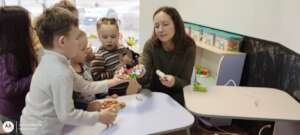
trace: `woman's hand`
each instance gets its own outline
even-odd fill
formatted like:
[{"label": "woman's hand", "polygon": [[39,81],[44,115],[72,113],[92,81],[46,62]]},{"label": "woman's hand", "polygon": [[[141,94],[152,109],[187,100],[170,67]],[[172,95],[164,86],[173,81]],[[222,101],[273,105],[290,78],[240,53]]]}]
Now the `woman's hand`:
[{"label": "woman's hand", "polygon": [[175,82],[175,77],[172,75],[164,75],[164,76],[159,78],[161,82],[164,86],[169,87],[169,88],[174,86]]}]

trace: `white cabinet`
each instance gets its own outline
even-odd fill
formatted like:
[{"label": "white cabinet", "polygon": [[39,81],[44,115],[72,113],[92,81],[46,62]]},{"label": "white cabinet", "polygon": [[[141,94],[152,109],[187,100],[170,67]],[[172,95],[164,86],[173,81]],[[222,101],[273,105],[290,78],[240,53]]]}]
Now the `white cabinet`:
[{"label": "white cabinet", "polygon": [[[195,65],[199,64],[209,70],[209,76],[207,77],[200,78],[200,83],[205,87],[207,87],[217,85],[222,85],[226,84],[229,80],[233,80],[238,86],[240,83],[242,73],[246,54],[245,53],[237,52],[230,52],[221,50],[216,48],[212,46],[201,43],[196,43],[197,45]],[[192,82],[195,81],[195,74],[193,74],[192,78]]]}]

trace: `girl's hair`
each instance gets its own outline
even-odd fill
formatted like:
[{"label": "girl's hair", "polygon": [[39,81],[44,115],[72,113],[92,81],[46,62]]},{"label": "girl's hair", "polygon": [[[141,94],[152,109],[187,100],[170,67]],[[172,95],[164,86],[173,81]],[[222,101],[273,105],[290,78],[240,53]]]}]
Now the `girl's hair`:
[{"label": "girl's hair", "polygon": [[63,8],[71,12],[76,14],[78,17],[78,11],[75,5],[68,0],[61,0],[61,1],[57,3],[52,7],[58,7]]},{"label": "girl's hair", "polygon": [[[195,43],[193,39],[185,33],[184,23],[180,15],[176,9],[172,7],[170,7],[164,6],[166,7],[161,7],[157,10],[155,12],[153,16],[153,20],[158,13],[163,12],[170,16],[171,19],[174,24],[175,30],[175,34],[172,40],[175,45],[175,50],[178,51],[186,48],[191,45],[195,45]],[[153,45],[157,44],[161,44],[161,42],[157,37],[154,30],[152,36],[148,42],[149,42]]]},{"label": "girl's hair", "polygon": [[117,29],[118,30],[119,30],[118,21],[116,18],[112,18],[105,17],[101,18],[101,19],[97,21],[97,30],[99,30],[102,24],[111,25],[115,25]]},{"label": "girl's hair", "polygon": [[[16,74],[13,73],[13,69],[8,68],[10,74],[15,75],[19,77],[24,77],[32,74],[35,67],[37,63],[36,53],[34,52],[32,40],[32,28],[30,16],[28,11],[22,7],[16,6],[5,6],[0,8],[0,55],[8,55],[10,54],[14,56],[16,63]],[[5,60],[7,64],[8,63],[12,63],[7,56]],[[9,64],[5,66],[10,66]]]}]

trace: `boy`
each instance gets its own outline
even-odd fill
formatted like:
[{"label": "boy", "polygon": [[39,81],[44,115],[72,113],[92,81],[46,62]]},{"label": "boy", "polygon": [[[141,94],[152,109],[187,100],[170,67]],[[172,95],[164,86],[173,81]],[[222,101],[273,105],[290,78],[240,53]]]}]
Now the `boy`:
[{"label": "boy", "polygon": [[64,124],[73,125],[92,125],[98,122],[106,124],[110,124],[115,120],[116,114],[110,111],[94,112],[88,112],[81,110],[74,109],[74,104],[72,97],[73,90],[93,94],[101,92],[106,92],[108,88],[127,81],[116,78],[115,76],[113,79],[97,82],[88,82],[84,80],[72,70],[68,60],[74,57],[79,50],[79,37],[78,18],[65,9],[57,7],[45,10],[36,23],[36,28],[37,34],[42,44],[45,49],[45,53],[42,57],[41,61],[33,75],[30,90],[26,97],[26,104],[21,117],[21,132],[25,135],[56,135],[61,134]]}]

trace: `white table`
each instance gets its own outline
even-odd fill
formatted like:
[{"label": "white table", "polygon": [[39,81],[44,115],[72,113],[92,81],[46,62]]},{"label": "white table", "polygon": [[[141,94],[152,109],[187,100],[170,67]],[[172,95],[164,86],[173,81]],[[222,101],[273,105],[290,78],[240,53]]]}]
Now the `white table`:
[{"label": "white table", "polygon": [[260,120],[269,120],[274,121],[278,120],[299,121],[300,119],[300,105],[298,102],[285,92],[280,90],[269,88],[247,87],[218,86],[209,87],[207,92],[205,93],[194,91],[191,86],[186,86],[184,89],[184,94],[186,105],[188,109],[203,116],[213,117],[230,118],[247,119]]},{"label": "white table", "polygon": [[137,135],[154,134],[158,134],[167,133],[179,130],[188,129],[193,124],[194,120],[193,115],[180,105],[174,100],[169,96],[163,93],[153,92],[151,97],[143,97],[144,101],[140,101],[136,99],[137,95],[133,95],[125,96],[118,98],[118,101],[125,102],[127,106],[122,110],[119,113],[114,125],[110,128],[106,128],[106,126],[99,123],[93,126],[86,126],[76,127],[67,133],[65,132],[66,135]]},{"label": "white table", "polygon": [[[192,111],[202,116],[212,117],[227,118],[245,119],[258,120],[266,120],[275,121],[274,135],[295,135],[298,131],[289,131],[290,133],[285,132],[289,128],[283,127],[287,125],[295,123],[299,123],[300,119],[300,104],[293,98],[285,92],[277,89],[256,87],[241,87],[221,86],[217,86],[209,87],[207,92],[205,93],[194,91],[191,86],[186,86],[184,89],[184,95],[187,108]],[[276,127],[283,125],[282,123],[286,124],[280,129]]]}]

